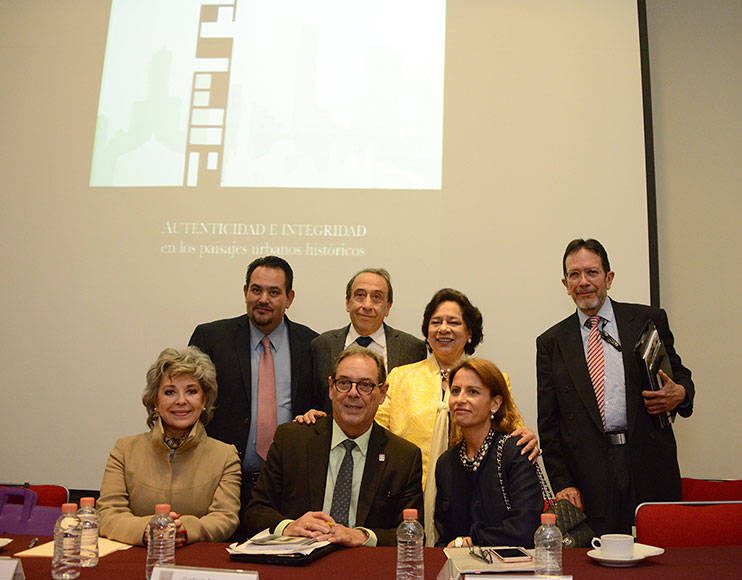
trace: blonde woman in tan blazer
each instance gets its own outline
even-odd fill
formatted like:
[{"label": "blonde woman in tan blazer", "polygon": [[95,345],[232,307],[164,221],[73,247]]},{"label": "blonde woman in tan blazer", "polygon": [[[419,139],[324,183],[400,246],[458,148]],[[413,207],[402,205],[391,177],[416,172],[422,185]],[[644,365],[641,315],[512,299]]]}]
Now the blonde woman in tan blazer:
[{"label": "blonde woman in tan blazer", "polygon": [[149,432],[118,439],[107,461],[98,504],[100,515],[100,532],[102,536],[127,543],[141,545],[146,543],[146,530],[156,503],[171,503],[177,530],[176,545],[204,541],[225,541],[233,534],[239,522],[241,467],[235,447],[206,436],[204,425],[211,416],[217,393],[216,372],[210,358],[194,346],[180,350],[169,348],[164,350],[147,373],[147,383],[142,400],[148,411]]}]

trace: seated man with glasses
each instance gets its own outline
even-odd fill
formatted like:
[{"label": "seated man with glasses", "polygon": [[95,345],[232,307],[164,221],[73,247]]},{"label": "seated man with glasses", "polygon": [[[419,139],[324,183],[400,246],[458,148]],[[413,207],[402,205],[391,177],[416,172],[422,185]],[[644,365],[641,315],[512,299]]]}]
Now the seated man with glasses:
[{"label": "seated man with glasses", "polygon": [[383,360],[377,353],[353,344],[338,355],[328,383],[333,417],[323,417],[311,426],[294,423],[281,425],[277,430],[249,504],[243,514],[245,525],[252,535],[268,527],[271,532],[286,535],[311,537],[347,546],[395,545],[395,532],[405,508],[415,508],[422,514],[422,469],[421,452],[416,446],[391,433],[374,422],[374,416],[386,393],[386,373]]}]

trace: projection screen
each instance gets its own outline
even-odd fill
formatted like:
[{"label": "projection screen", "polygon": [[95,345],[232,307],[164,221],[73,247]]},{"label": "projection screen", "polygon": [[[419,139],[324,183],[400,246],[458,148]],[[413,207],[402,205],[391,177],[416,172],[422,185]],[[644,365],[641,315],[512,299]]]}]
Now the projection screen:
[{"label": "projection screen", "polygon": [[562,249],[573,237],[596,237],[607,245],[616,274],[612,294],[625,301],[650,301],[651,172],[648,180],[639,6],[631,0],[270,0],[61,0],[0,1],[0,59],[3,65],[0,168],[3,179],[3,363],[1,481],[59,482],[73,488],[98,489],[108,452],[117,438],[146,429],[141,397],[145,372],[164,346],[184,346],[197,323],[244,313],[242,290],[246,264],[260,255],[280,254],[294,266],[296,298],[287,315],[321,332],[347,324],[343,287],[352,273],[366,266],[385,267],[392,273],[395,301],[388,323],[419,336],[423,308],[435,290],[447,285],[464,291],[484,314],[485,340],[477,351],[510,373],[515,399],[535,431],[535,336],[575,308],[560,285]]}]

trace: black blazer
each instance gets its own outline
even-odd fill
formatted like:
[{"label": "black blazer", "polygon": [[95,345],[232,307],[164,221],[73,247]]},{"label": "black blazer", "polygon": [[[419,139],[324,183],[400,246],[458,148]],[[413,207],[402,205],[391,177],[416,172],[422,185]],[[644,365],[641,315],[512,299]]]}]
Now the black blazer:
[{"label": "black blazer", "polygon": [[478,470],[473,473],[466,471],[459,458],[460,444],[446,451],[439,459],[436,465],[436,490],[435,523],[438,536],[437,546],[445,546],[457,536],[470,536],[476,546],[515,546],[532,547],[534,533],[540,522],[540,515],[543,510],[543,498],[535,467],[520,451],[515,438],[510,438],[505,442],[502,455],[502,476],[512,509],[507,510],[498,476],[496,449],[499,435],[495,439]]},{"label": "black blazer", "polygon": [[[310,426],[290,422],[279,427],[243,518],[250,536],[266,528],[272,529],[284,519],[296,519],[309,511],[322,511],[324,499],[333,422],[327,417]],[[416,508],[420,517],[423,512],[421,483],[422,475],[421,451],[415,446],[373,422],[356,514],[356,525],[372,529],[377,537],[378,545],[396,545],[396,528],[402,520],[402,509]]]},{"label": "black blazer", "polygon": [[[549,329],[537,339],[538,426],[545,466],[555,493],[569,486],[576,486],[582,494],[588,517],[605,517],[609,490],[607,460],[609,447],[602,433],[602,424],[586,362],[577,312]],[[642,305],[613,302],[624,362],[628,428],[627,434],[631,479],[637,504],[646,501],[671,501],[680,499],[680,477],[673,428],[661,429],[647,411],[641,396],[643,386],[640,368],[633,349],[648,318],[653,320],[669,355],[675,381],[686,388],[686,400],[676,411],[685,418],[693,412],[694,387],[691,373],[682,363],[674,348],[674,339],[664,310]]]},{"label": "black blazer", "polygon": [[[337,355],[343,350],[350,327],[350,325],[341,328],[324,332],[312,341],[311,346],[315,390],[323,396],[323,407],[317,407],[330,413],[331,409],[328,393],[328,384],[327,379],[330,375]],[[421,340],[409,334],[384,324],[387,354],[387,371],[391,371],[395,367],[417,362],[426,358],[427,354],[425,343]]]},{"label": "black blazer", "polygon": [[[214,416],[205,428],[209,436],[234,445],[242,460],[250,428],[251,384],[250,328],[247,314],[241,316],[198,325],[191,336],[189,344],[198,347],[212,359],[217,371],[218,395]],[[291,381],[292,411],[294,415],[303,413],[319,404],[311,382],[311,357],[309,344],[318,334],[308,327],[291,321],[286,317],[291,357]]]}]

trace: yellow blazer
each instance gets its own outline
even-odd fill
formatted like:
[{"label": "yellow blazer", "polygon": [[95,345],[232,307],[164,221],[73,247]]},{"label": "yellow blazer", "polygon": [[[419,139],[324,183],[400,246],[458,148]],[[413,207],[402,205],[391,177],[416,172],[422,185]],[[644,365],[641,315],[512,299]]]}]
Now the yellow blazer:
[{"label": "yellow blazer", "polygon": [[98,504],[101,536],[134,545],[141,545],[143,533],[154,512],[154,505],[158,503],[170,503],[173,511],[180,513],[189,543],[206,540],[218,542],[225,541],[233,534],[239,523],[241,467],[235,447],[208,437],[200,421],[195,424],[185,442],[170,456],[170,450],[163,441],[163,430],[159,420],[150,432],[119,439],[110,454],[105,469]]},{"label": "yellow blazer", "polygon": [[[434,356],[430,357],[422,361],[394,368],[387,377],[388,389],[386,398],[377,411],[375,419],[381,426],[417,445],[421,449],[423,464],[423,488],[425,485],[437,409],[443,398],[440,370]],[[510,380],[508,374],[503,374],[510,390]]]}]

